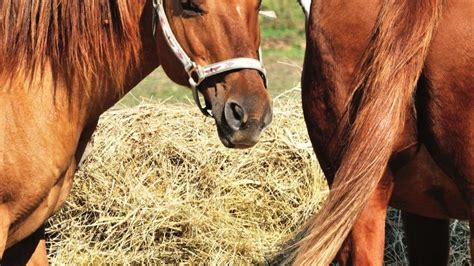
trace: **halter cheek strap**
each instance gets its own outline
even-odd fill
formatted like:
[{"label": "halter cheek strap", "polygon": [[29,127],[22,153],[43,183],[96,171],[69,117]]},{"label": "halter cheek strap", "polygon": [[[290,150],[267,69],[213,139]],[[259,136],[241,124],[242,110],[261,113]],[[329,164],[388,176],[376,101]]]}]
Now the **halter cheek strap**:
[{"label": "halter cheek strap", "polygon": [[204,80],[215,75],[235,70],[248,69],[252,69],[258,71],[263,79],[266,87],[267,85],[266,71],[263,65],[260,49],[259,51],[259,60],[252,58],[248,58],[244,57],[231,59],[204,66],[201,66],[193,61],[191,59],[180,45],[172,31],[164,9],[163,0],[153,0],[154,11],[153,22],[153,33],[156,34],[157,21],[160,25],[166,41],[173,52],[182,64],[189,78],[189,84],[192,90],[194,100],[201,111],[206,116],[212,117],[207,108],[203,107],[199,98],[198,87]]}]

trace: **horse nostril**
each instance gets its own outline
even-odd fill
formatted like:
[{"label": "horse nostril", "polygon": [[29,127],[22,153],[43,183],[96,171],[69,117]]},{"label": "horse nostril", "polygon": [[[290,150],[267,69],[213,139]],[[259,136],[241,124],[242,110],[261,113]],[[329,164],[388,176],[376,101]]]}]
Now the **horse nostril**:
[{"label": "horse nostril", "polygon": [[239,130],[241,127],[245,125],[247,118],[247,116],[244,110],[240,105],[235,102],[231,102],[226,104],[225,117],[229,126],[234,130]]},{"label": "horse nostril", "polygon": [[243,115],[244,115],[243,110],[240,106],[235,103],[231,103],[230,106],[231,109],[233,113],[234,118],[239,121],[242,121]]}]

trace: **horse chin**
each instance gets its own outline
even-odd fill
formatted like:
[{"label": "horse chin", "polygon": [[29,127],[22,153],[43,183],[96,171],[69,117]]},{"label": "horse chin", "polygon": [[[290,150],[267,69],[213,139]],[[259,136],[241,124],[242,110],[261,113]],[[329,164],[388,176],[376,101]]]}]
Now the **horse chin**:
[{"label": "horse chin", "polygon": [[256,142],[234,143],[233,140],[233,135],[226,130],[218,123],[216,123],[219,139],[220,137],[221,142],[226,148],[239,149],[245,149],[253,147],[257,142]]},{"label": "horse chin", "polygon": [[226,90],[221,83],[216,83],[215,85],[207,87],[204,91],[204,97],[206,101],[206,106],[212,106],[212,112],[217,129],[218,135],[223,145],[228,148],[242,149],[251,148],[258,142],[261,132],[264,128],[258,119],[251,120],[247,125],[233,124],[235,120],[228,121],[229,113],[228,109],[226,113],[226,108],[230,108],[228,102],[235,102],[224,97],[225,95],[223,94]]},{"label": "horse chin", "polygon": [[231,142],[230,138],[226,132],[225,134],[219,125],[217,125],[217,129],[219,138],[221,142],[225,147],[230,148],[236,148],[236,146]]}]

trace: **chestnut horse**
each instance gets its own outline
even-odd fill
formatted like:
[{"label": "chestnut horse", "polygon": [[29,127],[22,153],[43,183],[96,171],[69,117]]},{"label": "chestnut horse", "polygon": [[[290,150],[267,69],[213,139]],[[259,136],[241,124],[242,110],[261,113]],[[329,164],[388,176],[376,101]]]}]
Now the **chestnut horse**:
[{"label": "chestnut horse", "polygon": [[307,44],[302,81],[302,97],[305,120],[313,146],[331,188],[328,200],[316,216],[310,219],[301,233],[302,239],[292,247],[294,256],[288,257],[297,265],[328,265],[336,255],[341,265],[383,265],[385,215],[389,204],[404,211],[409,247],[409,260],[414,265],[446,265],[448,258],[448,218],[469,219],[471,231],[471,254],[474,254],[474,31],[474,5],[472,0],[355,0],[351,1],[331,0],[312,0],[307,26]]},{"label": "chestnut horse", "polygon": [[71,188],[74,172],[101,114],[115,103],[149,73],[160,65],[175,83],[192,87],[196,95],[198,90],[202,93],[207,107],[202,110],[206,115],[211,108],[222,143],[229,147],[245,148],[254,145],[263,129],[270,123],[272,115],[270,98],[265,85],[265,72],[259,58],[260,37],[258,24],[259,0],[235,0],[229,1],[207,0],[135,0],[131,1],[33,0],[0,0],[0,236],[0,264],[47,264],[43,224],[64,202]]}]

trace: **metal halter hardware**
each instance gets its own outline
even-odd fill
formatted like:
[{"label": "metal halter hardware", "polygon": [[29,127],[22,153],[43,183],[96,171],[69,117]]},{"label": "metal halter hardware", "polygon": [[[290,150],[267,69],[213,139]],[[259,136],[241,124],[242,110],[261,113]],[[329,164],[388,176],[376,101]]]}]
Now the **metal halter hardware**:
[{"label": "metal halter hardware", "polygon": [[192,90],[194,100],[202,113],[206,116],[212,117],[207,108],[202,106],[199,96],[199,92],[198,87],[204,80],[212,76],[223,73],[235,70],[248,69],[252,69],[258,71],[264,80],[265,87],[267,87],[266,71],[263,65],[260,48],[259,51],[259,59],[249,58],[244,57],[231,59],[204,66],[201,66],[190,59],[184,50],[180,45],[172,31],[163,6],[163,0],[153,0],[154,11],[153,14],[153,34],[156,34],[157,23],[160,24],[163,34],[169,46],[175,55],[181,62],[189,78],[188,82]]}]

